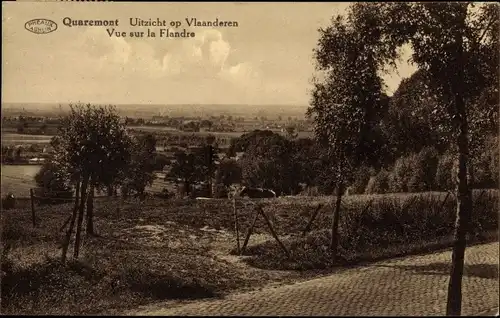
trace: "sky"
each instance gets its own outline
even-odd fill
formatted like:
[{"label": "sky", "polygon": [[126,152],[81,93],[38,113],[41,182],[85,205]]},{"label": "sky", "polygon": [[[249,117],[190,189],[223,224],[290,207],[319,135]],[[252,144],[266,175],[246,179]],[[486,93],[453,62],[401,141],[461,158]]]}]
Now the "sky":
[{"label": "sky", "polygon": [[[313,50],[318,40],[318,28],[327,26],[334,15],[344,13],[349,3],[183,3],[29,2],[2,2],[2,103],[59,103],[80,102],[126,104],[235,104],[258,105],[276,104],[307,105],[310,99],[311,79],[314,73]],[[187,39],[159,37],[159,27],[130,27],[129,18],[181,21],[182,25],[175,31],[192,30],[196,37]],[[396,89],[402,78],[410,76],[416,68],[406,62],[411,53],[406,49],[397,69],[384,77],[390,94]],[[35,34],[25,30],[25,22],[37,18],[51,19],[58,24],[57,30],[47,34]],[[89,26],[67,27],[63,23],[64,18],[75,20],[119,20],[119,27]],[[196,18],[200,20],[215,20],[236,21],[239,27],[188,27],[185,18]],[[156,33],[156,37],[131,38],[130,31],[145,31],[149,28]],[[127,37],[109,36],[106,29],[127,32]]]}]

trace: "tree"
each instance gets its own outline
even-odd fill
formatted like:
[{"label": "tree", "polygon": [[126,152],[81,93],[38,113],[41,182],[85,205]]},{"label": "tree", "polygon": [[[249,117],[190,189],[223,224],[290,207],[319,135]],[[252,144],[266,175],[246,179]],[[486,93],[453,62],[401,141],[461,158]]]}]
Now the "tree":
[{"label": "tree", "polygon": [[125,168],[125,179],[122,184],[122,185],[127,195],[129,190],[133,190],[140,196],[141,200],[144,196],[145,188],[153,183],[154,177],[156,150],[156,138],[151,134],[144,135],[133,138],[133,144],[130,163]]},{"label": "tree", "polygon": [[174,155],[175,159],[172,165],[171,169],[167,176],[182,180],[187,194],[188,196],[191,192],[191,188],[193,184],[197,181],[203,180],[204,174],[203,175],[202,163],[204,158],[194,153],[178,152]]},{"label": "tree", "polygon": [[213,122],[209,120],[205,119],[201,121],[200,126],[200,127],[205,128],[209,129],[208,130],[208,131],[212,131],[211,130],[213,126]]},{"label": "tree", "polygon": [[289,140],[278,134],[273,133],[268,138],[257,138],[250,142],[246,152],[241,159],[242,175],[242,182],[248,186],[267,188],[271,189],[279,193],[292,193],[297,190],[299,181],[298,175],[293,172],[296,171],[293,160],[293,145]]},{"label": "tree", "polygon": [[407,155],[413,152],[418,152],[424,147],[429,144],[433,144],[442,150],[443,147],[448,146],[446,139],[436,128],[435,117],[433,113],[439,101],[430,89],[427,77],[423,70],[417,70],[414,74],[402,81],[390,100],[388,110],[383,121],[385,138],[389,141],[389,145],[394,158]]},{"label": "tree", "polygon": [[325,169],[332,165],[324,159],[325,151],[314,139],[306,138],[293,139],[293,145],[291,165],[293,166],[294,172],[299,182],[308,186],[317,186],[321,187],[320,192],[324,193],[324,191],[330,194],[332,193],[328,189],[328,181],[322,178],[328,176],[323,176]]},{"label": "tree", "polygon": [[293,126],[288,126],[284,129],[286,129],[287,138],[292,139],[293,139],[297,138],[298,134],[295,130],[297,129]]},{"label": "tree", "polygon": [[[470,134],[474,121],[469,108],[473,105],[472,101],[478,97],[485,88],[498,87],[498,47],[499,29],[498,6],[494,4],[485,4],[476,9],[472,3],[399,3],[390,5],[379,4],[385,10],[383,31],[388,47],[392,51],[403,43],[409,43],[413,50],[412,59],[427,75],[428,80],[439,101],[433,113],[436,118],[440,118],[438,128],[450,132],[450,141],[454,143],[458,160],[456,196],[457,200],[457,212],[452,259],[452,266],[448,288],[447,315],[461,315],[461,291],[466,243],[466,235],[470,225],[472,204],[468,175],[471,145],[474,145],[474,133]],[[487,122],[494,122],[494,114],[486,111]]]},{"label": "tree", "polygon": [[47,161],[49,162],[44,163],[34,177],[35,182],[37,186],[49,192],[61,191],[65,191],[70,189],[69,178],[65,170],[61,169],[58,165],[51,161]]},{"label": "tree", "polygon": [[212,197],[212,179],[214,178],[216,170],[216,161],[218,158],[217,151],[218,153],[218,148],[216,144],[216,137],[212,135],[208,135],[205,140],[205,144],[203,146],[201,150],[205,159],[203,164],[201,168],[203,169],[206,176],[207,183],[208,187],[208,197]]},{"label": "tree", "polygon": [[[97,106],[77,104],[78,105],[70,105],[70,112],[66,117],[62,118],[58,136],[54,137],[51,142],[54,152],[53,162],[69,176],[69,180],[76,185],[77,192],[72,216],[63,247],[62,258],[65,262],[67,248],[76,222],[76,232],[74,248],[74,257],[78,259],[81,236],[81,230],[86,204],[93,204],[92,196],[95,186],[102,182],[110,182],[127,166],[130,156],[131,140],[127,133],[124,125],[117,114],[115,108],[111,106]],[[93,233],[92,215],[87,214],[87,232]],[[91,199],[86,200],[90,193]]]},{"label": "tree", "polygon": [[238,152],[243,152],[247,151],[248,147],[252,144],[258,143],[259,139],[266,138],[276,135],[277,134],[269,130],[258,130],[258,129],[251,132],[246,133],[237,138],[231,139],[230,146],[228,150],[228,156],[234,156]]},{"label": "tree", "polygon": [[220,162],[217,170],[215,178],[217,184],[223,184],[227,189],[233,184],[241,182],[242,174],[241,168],[237,161],[233,159],[225,159]]},{"label": "tree", "polygon": [[336,257],[338,241],[338,229],[341,199],[345,183],[349,181],[353,169],[365,163],[370,164],[377,161],[380,154],[374,135],[380,134],[380,120],[386,106],[386,97],[383,91],[383,83],[378,74],[379,67],[394,58],[395,54],[383,41],[381,30],[382,22],[379,18],[383,12],[378,5],[355,4],[350,7],[347,18],[340,16],[333,17],[331,26],[319,30],[320,37],[314,53],[318,75],[315,79],[308,115],[313,118],[316,138],[321,145],[328,149],[330,161],[335,163],[331,170],[337,189],[335,206],[332,218],[332,232],[330,245],[333,257]]},{"label": "tree", "polygon": [[15,158],[16,161],[21,161],[21,158],[22,148],[20,145],[18,148],[17,146],[15,153],[16,153]]},{"label": "tree", "polygon": [[13,162],[14,160],[14,148],[12,147],[7,147],[6,152],[6,161],[9,162]]}]

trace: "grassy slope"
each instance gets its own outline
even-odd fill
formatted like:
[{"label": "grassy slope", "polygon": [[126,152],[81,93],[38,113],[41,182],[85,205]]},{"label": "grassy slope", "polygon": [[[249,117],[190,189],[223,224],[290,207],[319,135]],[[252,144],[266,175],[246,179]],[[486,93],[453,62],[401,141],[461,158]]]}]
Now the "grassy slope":
[{"label": "grassy slope", "polygon": [[[8,313],[65,314],[118,313],[122,310],[157,301],[178,298],[212,297],[232,291],[258,287],[273,281],[280,282],[308,278],[323,272],[329,265],[329,255],[322,248],[328,241],[329,207],[325,207],[315,223],[311,234],[303,241],[296,236],[306,224],[316,204],[332,202],[329,197],[299,198],[259,199],[274,221],[279,235],[293,254],[292,260],[286,259],[269,234],[263,220],[258,220],[246,257],[231,256],[235,241],[232,204],[227,200],[194,201],[178,200],[165,201],[153,198],[143,203],[104,198],[96,200],[96,227],[99,237],[85,239],[82,259],[62,268],[56,259],[60,254],[59,243],[63,233],[57,232],[72,207],[68,204],[55,206],[37,207],[38,229],[31,228],[29,201],[22,201],[17,208],[2,214],[2,249],[7,242],[11,247],[7,257],[2,260],[2,269],[9,274],[2,279],[2,312]],[[341,251],[345,264],[440,248],[449,243],[449,236],[436,237],[424,236],[421,240],[379,249],[371,247],[369,253],[362,253],[354,248],[344,244]],[[239,215],[241,240],[252,219],[255,199],[237,202]],[[364,206],[372,196],[352,196],[345,199],[346,211],[343,215],[356,215],[354,206]],[[416,195],[393,195],[394,200],[404,203]],[[353,233],[341,229],[341,236],[351,239]],[[312,269],[316,270],[296,271],[278,271],[275,269]],[[443,199],[443,193],[427,194],[436,199]],[[377,201],[385,201],[389,196],[377,196]],[[498,237],[486,233],[484,239],[494,239]],[[353,223],[357,219],[344,219]],[[374,236],[380,233],[373,229]]]}]

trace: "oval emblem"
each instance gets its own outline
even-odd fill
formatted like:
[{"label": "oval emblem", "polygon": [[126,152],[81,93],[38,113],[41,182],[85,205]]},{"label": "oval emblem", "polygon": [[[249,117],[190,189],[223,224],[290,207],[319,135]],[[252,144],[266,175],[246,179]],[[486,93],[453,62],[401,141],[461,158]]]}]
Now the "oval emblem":
[{"label": "oval emblem", "polygon": [[54,21],[47,19],[34,19],[25,23],[25,29],[33,33],[38,34],[45,34],[50,33],[56,30],[57,29],[57,25]]}]

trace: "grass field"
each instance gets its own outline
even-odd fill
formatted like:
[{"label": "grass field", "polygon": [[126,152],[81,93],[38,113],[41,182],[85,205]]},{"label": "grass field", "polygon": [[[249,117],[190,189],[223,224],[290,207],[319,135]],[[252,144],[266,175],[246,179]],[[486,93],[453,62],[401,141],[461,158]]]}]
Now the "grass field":
[{"label": "grass field", "polygon": [[30,135],[26,134],[10,133],[2,131],[1,140],[1,144],[5,146],[14,145],[20,145],[41,144],[49,144],[52,136],[48,135]]},{"label": "grass field", "polygon": [[[34,177],[41,167],[37,165],[2,165],[1,178],[1,191],[0,193],[2,197],[8,193],[12,193],[17,197],[29,197],[29,189],[36,187]],[[168,188],[169,191],[174,191],[173,185],[157,178],[153,182],[152,186],[147,188],[147,191],[154,193],[160,193],[164,188]]]},{"label": "grass field", "polygon": [[[20,201],[17,207],[2,214],[2,247],[4,252],[2,260],[2,312],[8,314],[116,314],[139,305],[160,301],[176,302],[180,298],[209,298],[266,285],[300,280],[331,272],[335,267],[366,261],[438,249],[450,246],[454,220],[454,200],[449,199],[443,204],[445,193],[426,193],[377,196],[369,209],[364,209],[374,196],[346,196],[340,222],[340,258],[336,264],[331,263],[327,248],[331,206],[331,197],[305,197],[245,200],[237,200],[240,237],[241,242],[253,218],[255,204],[261,204],[270,217],[279,236],[292,255],[287,258],[270,234],[263,219],[259,219],[244,256],[235,255],[234,211],[230,200],[165,200],[151,198],[142,203],[136,201],[111,198],[95,199],[95,226],[99,236],[84,238],[83,257],[64,266],[57,261],[63,234],[58,230],[71,210],[71,204],[52,206],[36,206],[38,228],[32,228],[29,201]],[[498,239],[498,191],[474,191],[474,209],[473,228],[468,242]],[[325,203],[309,234],[302,238],[302,232],[318,203]]]},{"label": "grass field", "polygon": [[1,194],[3,198],[8,192],[13,193],[17,197],[29,197],[29,189],[35,187],[34,177],[41,167],[37,165],[2,165],[1,170]]}]

